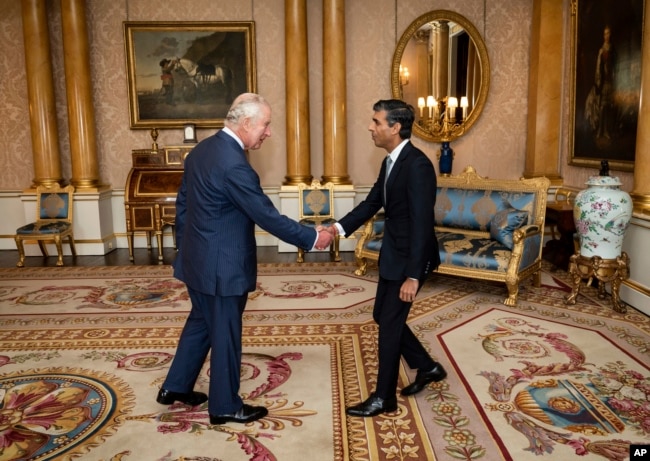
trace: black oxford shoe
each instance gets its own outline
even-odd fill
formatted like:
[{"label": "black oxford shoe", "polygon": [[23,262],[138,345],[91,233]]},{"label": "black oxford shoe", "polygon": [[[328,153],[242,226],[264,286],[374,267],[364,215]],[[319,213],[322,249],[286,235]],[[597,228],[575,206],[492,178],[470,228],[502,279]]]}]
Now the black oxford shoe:
[{"label": "black oxford shoe", "polygon": [[346,413],[350,416],[371,417],[383,413],[389,413],[397,410],[397,401],[396,397],[385,399],[377,397],[372,394],[366,401],[346,409]]},{"label": "black oxford shoe", "polygon": [[255,406],[243,404],[242,408],[235,413],[230,414],[214,415],[210,414],[209,416],[211,424],[215,425],[222,424],[229,422],[242,423],[246,423],[258,420],[264,417],[268,414],[268,408],[261,406]]},{"label": "black oxford shoe", "polygon": [[441,381],[446,378],[447,374],[441,364],[436,363],[432,369],[428,371],[424,371],[420,370],[418,371],[414,382],[403,388],[401,391],[401,396],[408,396],[413,395],[421,391],[428,383]]},{"label": "black oxford shoe", "polygon": [[170,391],[165,389],[160,389],[156,399],[158,403],[165,405],[172,405],[176,400],[188,405],[195,406],[199,405],[207,401],[208,397],[206,394],[199,392],[179,393]]}]

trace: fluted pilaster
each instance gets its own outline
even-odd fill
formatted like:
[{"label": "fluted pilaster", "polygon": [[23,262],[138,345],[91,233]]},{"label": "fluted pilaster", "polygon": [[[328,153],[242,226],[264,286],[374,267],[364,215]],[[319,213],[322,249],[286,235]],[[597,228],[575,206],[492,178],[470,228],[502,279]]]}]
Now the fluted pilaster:
[{"label": "fluted pilaster", "polygon": [[286,101],[287,173],[284,184],[297,184],[301,182],[310,183],[312,179],[311,171],[310,150],[308,53],[307,32],[306,0],[285,0],[285,50],[286,62],[285,75]]},{"label": "fluted pilaster", "polygon": [[349,184],[350,180],[347,171],[347,136],[346,95],[345,5],[344,0],[323,0],[323,81],[324,125],[323,129],[324,147],[324,172],[322,181],[337,184]]},{"label": "fluted pilaster", "polygon": [[[650,183],[648,179],[650,176],[650,101],[648,97],[641,97],[638,121],[636,146],[634,168],[634,186],[631,195],[634,205],[634,211],[648,215],[650,215]],[[644,52],[642,55],[642,77],[641,88],[642,94],[650,92],[650,53]],[[643,44],[650,44],[650,21],[650,8],[644,8],[644,21]]]},{"label": "fluted pilaster", "polygon": [[528,133],[524,177],[546,176],[555,184],[562,184],[562,179],[559,172],[560,134],[561,126],[559,122],[560,112],[557,108],[562,105],[563,39],[563,0],[534,0],[529,81]]},{"label": "fluted pilaster", "polygon": [[63,184],[62,172],[58,138],[57,121],[49,37],[47,21],[46,0],[22,0],[22,14],[26,70],[30,115],[30,122],[34,169],[34,177],[32,187],[57,183]]},{"label": "fluted pilaster", "polygon": [[85,0],[61,0],[64,57],[69,125],[72,172],[71,183],[78,189],[93,189],[99,185],[99,172],[98,167],[94,112],[93,107],[88,37],[85,13]]}]

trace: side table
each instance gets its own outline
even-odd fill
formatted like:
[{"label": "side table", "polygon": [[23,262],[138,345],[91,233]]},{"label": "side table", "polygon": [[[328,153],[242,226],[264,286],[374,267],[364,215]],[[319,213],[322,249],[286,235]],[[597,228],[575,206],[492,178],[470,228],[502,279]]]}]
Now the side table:
[{"label": "side table", "polygon": [[547,224],[554,224],[559,234],[559,239],[550,239],[543,249],[543,258],[553,264],[557,268],[567,270],[569,265],[569,260],[571,256],[575,251],[574,235],[576,231],[573,215],[573,204],[567,201],[553,202],[546,204],[546,220]]},{"label": "side table", "polygon": [[576,254],[572,255],[569,260],[569,267],[568,271],[573,281],[572,293],[566,297],[566,303],[574,305],[580,289],[581,280],[595,278],[599,281],[598,286],[598,299],[605,299],[605,284],[611,281],[611,289],[613,308],[616,312],[623,313],[627,311],[625,304],[620,300],[619,291],[621,282],[629,278],[629,258],[626,252],[622,252],[620,256],[615,259],[604,259],[598,256],[587,257]]}]

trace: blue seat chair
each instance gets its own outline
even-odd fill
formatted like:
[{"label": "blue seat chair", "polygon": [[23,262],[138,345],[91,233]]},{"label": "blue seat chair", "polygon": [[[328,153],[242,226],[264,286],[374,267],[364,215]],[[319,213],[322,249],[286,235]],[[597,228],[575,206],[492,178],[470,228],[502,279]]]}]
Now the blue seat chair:
[{"label": "blue seat chair", "polygon": [[18,228],[14,237],[19,253],[19,260],[16,267],[24,267],[25,256],[24,241],[37,241],[43,256],[49,256],[45,242],[52,241],[56,246],[58,255],[57,266],[63,266],[63,256],[62,243],[67,239],[73,256],[76,256],[73,232],[73,200],[74,186],[70,185],[62,188],[57,184],[48,187],[42,186],[37,186],[36,221]]},{"label": "blue seat chair", "polygon": [[[313,180],[311,184],[301,183],[298,185],[299,193],[299,222],[304,225],[315,227],[319,225],[327,226],[331,225],[335,222],[334,211],[334,185],[330,182],[322,184],[317,180]],[[332,259],[337,262],[341,260],[339,250],[339,236],[337,235],[330,246],[330,254]],[[304,249],[298,248],[297,262],[301,264],[304,260]]]}]

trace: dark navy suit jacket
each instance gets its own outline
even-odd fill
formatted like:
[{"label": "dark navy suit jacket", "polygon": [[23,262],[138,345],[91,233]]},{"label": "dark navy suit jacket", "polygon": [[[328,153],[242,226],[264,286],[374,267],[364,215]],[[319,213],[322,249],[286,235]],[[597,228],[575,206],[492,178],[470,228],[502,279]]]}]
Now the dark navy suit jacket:
[{"label": "dark navy suit jacket", "polygon": [[386,186],[386,197],[384,197],[384,181],[386,169],[386,160],[382,164],[378,179],[371,189],[366,199],[339,221],[348,236],[377,213],[383,206],[386,216],[383,239],[378,263],[380,276],[388,280],[403,280],[408,277],[422,280],[430,272],[436,269],[440,263],[439,250],[434,228],[434,208],[436,197],[437,184],[434,167],[428,157],[409,141],[403,148],[389,176]]},{"label": "dark navy suit jacket", "polygon": [[256,288],[257,264],[255,232],[255,224],[284,241],[307,250],[311,249],[316,239],[316,232],[281,214],[262,190],[258,175],[250,165],[244,151],[234,138],[220,130],[214,135],[200,142],[186,158],[183,178],[176,202],[176,240],[179,251],[174,262],[174,275],[192,289],[209,295],[236,296],[252,291]]}]

